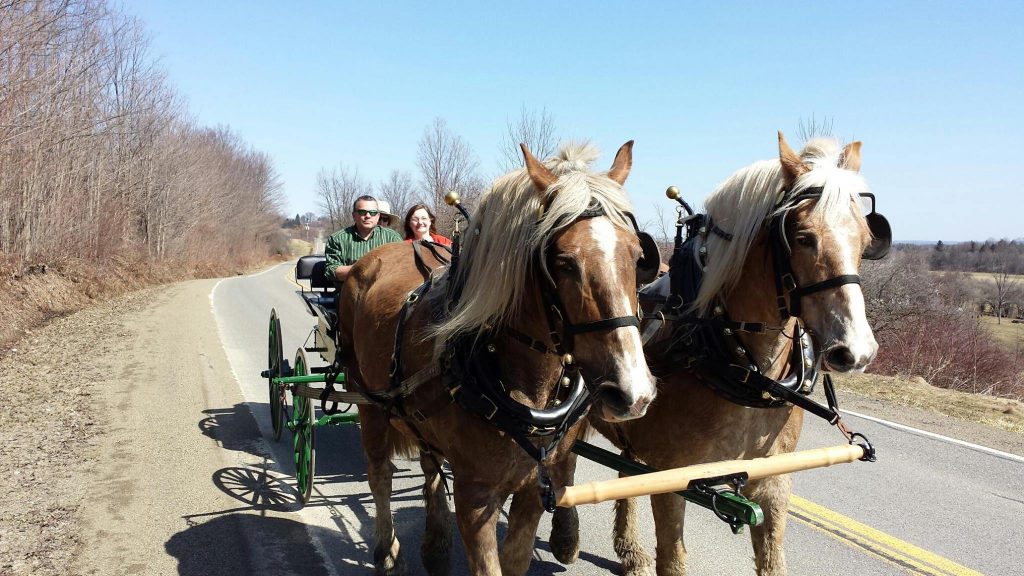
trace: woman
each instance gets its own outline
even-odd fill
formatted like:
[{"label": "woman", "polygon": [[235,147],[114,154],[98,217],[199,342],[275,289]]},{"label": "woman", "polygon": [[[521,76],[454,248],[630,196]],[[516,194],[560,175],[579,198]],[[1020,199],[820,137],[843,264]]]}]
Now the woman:
[{"label": "woman", "polygon": [[405,242],[410,243],[414,241],[423,240],[446,246],[450,246],[452,241],[444,236],[437,233],[435,223],[435,216],[425,204],[416,204],[409,209],[404,222]]}]

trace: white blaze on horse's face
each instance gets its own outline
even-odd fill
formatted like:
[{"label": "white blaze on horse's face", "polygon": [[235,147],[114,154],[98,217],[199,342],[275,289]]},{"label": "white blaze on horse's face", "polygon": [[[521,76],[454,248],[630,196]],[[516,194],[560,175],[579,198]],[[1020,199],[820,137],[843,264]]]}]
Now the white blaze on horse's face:
[{"label": "white blaze on horse's face", "polygon": [[[878,346],[866,317],[864,295],[860,284],[850,283],[803,297],[801,317],[814,336],[822,355],[825,367],[836,372],[862,372],[875,357]],[[790,236],[793,253],[792,259],[794,271],[801,286],[809,285],[838,276],[859,274],[861,255],[870,235],[858,214],[851,210],[848,216],[825,223],[821,218],[806,218],[810,207],[801,207],[794,211],[796,225]]]},{"label": "white blaze on horse's face", "polygon": [[[579,324],[607,318],[625,317],[637,315],[636,285],[636,263],[640,256],[640,246],[635,234],[613,225],[605,216],[580,221],[559,238],[552,271],[571,323]],[[646,363],[638,328],[634,326],[621,327],[578,334],[574,339],[574,355],[597,390],[595,401],[601,418],[611,421],[626,420],[643,416],[656,393],[655,382]]]}]

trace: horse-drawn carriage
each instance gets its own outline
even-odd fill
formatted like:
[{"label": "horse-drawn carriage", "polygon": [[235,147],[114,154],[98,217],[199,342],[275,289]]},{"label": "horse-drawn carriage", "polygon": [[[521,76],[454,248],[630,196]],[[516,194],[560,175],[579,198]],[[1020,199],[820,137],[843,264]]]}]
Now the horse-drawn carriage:
[{"label": "horse-drawn carriage", "polygon": [[[762,566],[765,550],[779,546],[781,536],[761,535],[760,485],[772,486],[766,517],[774,532],[781,518],[776,474],[875,457],[869,442],[843,427],[829,377],[825,375],[827,406],[808,398],[823,364],[833,371],[857,370],[871,360],[874,343],[860,308],[832,297],[859,283],[859,259],[884,256],[891,234],[858,176],[859,145],[796,156],[780,138],[780,162],[763,169],[769,176],[735,175],[709,202],[708,214],[696,214],[669,189],[680,204],[672,271],[645,293],[653,311],[641,325],[636,287],[650,281],[657,265],[650,241],[638,230],[620,190],[631,163],[631,145],[622,146],[609,173],[592,175],[570,151],[544,165],[524,151],[527,168],[499,179],[482,205],[483,217],[470,221],[461,263],[457,236],[450,266],[437,273],[413,259],[407,244],[379,248],[355,265],[344,296],[325,283],[320,256],[299,259],[295,280],[310,282],[300,294],[316,321],[311,346],[298,349],[292,364],[283,357],[278,316],[271,311],[268,378],[274,437],[292,429],[298,490],[306,503],[312,490],[316,427],[360,420],[371,488],[377,507],[376,569],[387,574],[402,570],[389,509],[391,455],[419,448],[428,518],[423,554],[427,568],[444,564],[448,553],[426,543],[447,541],[447,508],[440,459],[451,461],[459,526],[473,571],[525,572],[542,507],[555,512],[552,548],[557,560],[572,562],[579,550],[568,515],[575,504],[674,493],[711,510],[735,530],[754,526],[755,557],[765,573],[782,573],[778,566]],[[752,447],[741,433],[734,438],[737,461],[729,461],[728,437],[699,466],[672,470],[680,459],[658,448],[665,443],[676,454],[700,443],[664,436],[683,419],[660,408],[686,402],[679,392],[664,388],[656,405],[648,361],[661,378],[701,381],[727,404],[773,411],[773,418],[744,415],[734,425],[764,438],[767,425],[782,441]],[[802,415],[795,405],[838,425],[849,445],[792,454]],[[573,486],[570,450],[631,477]],[[493,531],[497,510],[511,493],[513,518],[499,562]],[[578,440],[584,418],[624,452],[615,454]],[[779,313],[775,322],[734,320],[735,316],[766,308]],[[311,369],[304,353],[317,352],[329,365]],[[842,191],[828,182],[831,177],[860,188]],[[737,297],[739,273],[751,288]],[[755,207],[735,209],[740,193]],[[336,410],[339,404],[356,405],[360,414]],[[870,211],[860,209],[860,196],[871,199]],[[753,485],[753,500],[740,489]],[[339,296],[344,316],[336,317]],[[314,401],[325,414],[317,419]]]}]

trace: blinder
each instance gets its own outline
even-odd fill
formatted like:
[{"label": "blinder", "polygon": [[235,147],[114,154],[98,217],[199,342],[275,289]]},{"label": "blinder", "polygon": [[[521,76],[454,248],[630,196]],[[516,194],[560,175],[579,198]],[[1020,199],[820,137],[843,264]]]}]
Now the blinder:
[{"label": "blinder", "polygon": [[657,243],[649,233],[637,231],[637,235],[640,242],[640,246],[642,250],[642,255],[637,264],[636,275],[636,279],[638,286],[650,283],[656,278],[660,269],[661,259],[661,255]]},{"label": "blinder", "polygon": [[870,212],[865,216],[872,238],[870,244],[866,247],[861,257],[868,260],[878,260],[884,258],[888,253],[891,246],[892,236],[891,228],[887,219],[882,215],[875,211],[875,198],[873,193],[861,193],[861,197],[870,200]]}]

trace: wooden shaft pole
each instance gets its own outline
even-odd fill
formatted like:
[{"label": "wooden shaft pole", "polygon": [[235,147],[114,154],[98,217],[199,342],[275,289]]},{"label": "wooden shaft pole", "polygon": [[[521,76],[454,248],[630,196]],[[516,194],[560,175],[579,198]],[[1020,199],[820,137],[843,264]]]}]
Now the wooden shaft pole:
[{"label": "wooden shaft pole", "polygon": [[589,504],[638,496],[673,492],[686,489],[693,480],[732,476],[746,471],[749,479],[754,479],[851,462],[860,459],[865,453],[860,445],[841,445],[747,460],[734,460],[703,464],[639,475],[564,487],[556,491],[557,505],[561,507],[569,507],[581,504]]}]

